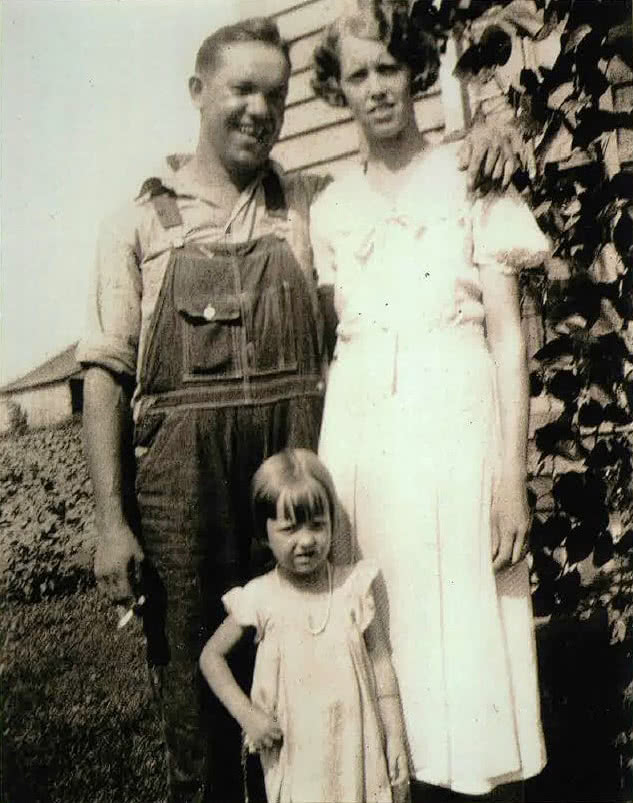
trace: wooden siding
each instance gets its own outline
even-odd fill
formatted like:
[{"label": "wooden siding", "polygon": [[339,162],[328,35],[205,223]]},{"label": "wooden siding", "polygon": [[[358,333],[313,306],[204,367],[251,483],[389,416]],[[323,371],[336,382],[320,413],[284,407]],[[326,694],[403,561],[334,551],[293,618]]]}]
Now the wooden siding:
[{"label": "wooden siding", "polygon": [[[331,161],[335,161],[346,156],[359,153],[359,140],[356,125],[346,110],[336,110],[338,114],[331,114],[327,106],[319,100],[314,100],[312,113],[293,121],[299,128],[287,134],[286,124],[279,143],[272,154],[288,171],[325,166]],[[416,117],[422,131],[442,131],[444,126],[443,110],[439,93],[434,93],[418,101],[416,105]]]},{"label": "wooden siding", "polygon": [[[325,26],[331,22],[342,5],[341,0],[304,0],[291,5],[279,0],[278,9],[273,13],[282,34],[289,41],[292,69],[284,125],[279,142],[272,154],[288,171],[304,169],[336,173],[356,158],[359,152],[359,139],[357,129],[346,108],[332,108],[315,96],[310,83],[312,75],[311,64],[312,54]],[[454,52],[450,48],[439,82],[416,101],[416,117],[421,130],[429,132],[432,139],[439,139],[448,122],[449,131],[464,125],[464,99],[459,83],[450,75],[454,58]]]}]

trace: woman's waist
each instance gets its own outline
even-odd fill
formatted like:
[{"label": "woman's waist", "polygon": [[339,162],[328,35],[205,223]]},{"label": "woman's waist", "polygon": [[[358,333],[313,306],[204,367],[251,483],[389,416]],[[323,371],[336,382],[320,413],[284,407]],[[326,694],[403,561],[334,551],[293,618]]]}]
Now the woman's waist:
[{"label": "woman's waist", "polygon": [[357,332],[350,338],[339,337],[330,376],[336,385],[341,381],[349,392],[379,397],[413,393],[435,398],[456,397],[478,390],[483,396],[491,386],[492,364],[482,324],[471,324],[420,330],[414,333],[382,328],[369,332]]},{"label": "woman's waist", "polygon": [[371,346],[382,349],[397,347],[399,354],[412,353],[427,353],[429,348],[453,348],[460,342],[486,348],[486,341],[483,320],[420,321],[403,323],[399,322],[384,324],[353,319],[341,321],[337,331],[337,347],[343,349],[365,348]]}]

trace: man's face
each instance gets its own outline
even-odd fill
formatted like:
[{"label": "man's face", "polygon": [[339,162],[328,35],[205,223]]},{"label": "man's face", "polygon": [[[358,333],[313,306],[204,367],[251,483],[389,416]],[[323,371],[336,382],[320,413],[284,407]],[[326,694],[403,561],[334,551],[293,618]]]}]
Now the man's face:
[{"label": "man's face", "polygon": [[288,86],[289,66],[281,51],[273,46],[259,42],[238,42],[222,47],[215,68],[191,79],[190,86],[192,100],[201,113],[201,134],[230,174],[255,171],[265,163],[279,135],[283,123],[284,107]]}]

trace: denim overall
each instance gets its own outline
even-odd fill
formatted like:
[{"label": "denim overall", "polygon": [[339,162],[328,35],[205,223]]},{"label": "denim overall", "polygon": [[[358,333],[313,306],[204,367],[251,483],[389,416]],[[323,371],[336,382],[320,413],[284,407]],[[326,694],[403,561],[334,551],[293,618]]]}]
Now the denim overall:
[{"label": "denim overall", "polygon": [[[290,445],[316,449],[321,416],[323,391],[321,353],[313,290],[282,234],[274,232],[239,245],[183,243],[176,199],[163,187],[154,185],[152,202],[162,226],[174,233],[171,255],[150,327],[138,381],[138,411],[135,433],[137,460],[136,492],[140,511],[142,539],[148,560],[144,619],[151,679],[159,697],[167,748],[171,801],[241,799],[240,736],[238,727],[210,693],[199,674],[198,659],[207,639],[225,615],[220,598],[231,586],[242,584],[263,567],[253,564],[249,485],[254,472],[266,457]],[[288,214],[280,179],[271,170],[263,182],[268,213],[282,223]],[[245,689],[249,690],[252,649],[236,656],[232,668]]]}]

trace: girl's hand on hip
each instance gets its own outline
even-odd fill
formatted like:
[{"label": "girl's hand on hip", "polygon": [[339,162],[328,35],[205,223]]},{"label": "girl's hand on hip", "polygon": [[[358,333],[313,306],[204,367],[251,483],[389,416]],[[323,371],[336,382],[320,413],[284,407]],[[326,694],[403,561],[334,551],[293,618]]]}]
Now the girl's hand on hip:
[{"label": "girl's hand on hip", "polygon": [[260,708],[253,706],[249,717],[249,721],[245,728],[247,743],[252,750],[258,751],[264,749],[269,749],[283,740],[283,733],[275,718],[268,714]]},{"label": "girl's hand on hip", "polygon": [[530,513],[527,498],[525,478],[506,477],[501,480],[493,499],[492,514],[492,548],[493,570],[498,572],[521,561],[526,555],[528,548],[528,537],[530,526]]}]

